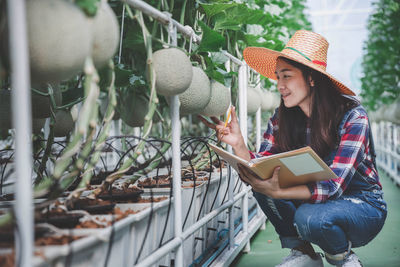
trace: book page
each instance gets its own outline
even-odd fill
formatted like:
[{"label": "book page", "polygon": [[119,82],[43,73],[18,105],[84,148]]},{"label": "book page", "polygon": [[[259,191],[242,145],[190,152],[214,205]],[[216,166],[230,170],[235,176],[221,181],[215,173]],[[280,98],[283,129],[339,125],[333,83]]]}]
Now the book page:
[{"label": "book page", "polygon": [[306,153],[304,154],[299,155],[283,158],[279,160],[291,171],[291,172],[297,176],[323,171],[323,169],[319,164],[310,154]]}]

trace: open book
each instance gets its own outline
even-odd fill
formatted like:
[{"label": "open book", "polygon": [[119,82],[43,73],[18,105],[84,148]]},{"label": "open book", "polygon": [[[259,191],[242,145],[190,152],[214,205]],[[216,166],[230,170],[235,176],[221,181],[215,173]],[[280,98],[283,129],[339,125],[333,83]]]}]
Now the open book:
[{"label": "open book", "polygon": [[303,184],[306,184],[310,182],[333,179],[338,177],[336,175],[315,152],[311,147],[306,147],[265,157],[257,158],[247,161],[225,150],[214,145],[210,144],[210,147],[223,159],[237,171],[239,170],[237,164],[240,163],[248,167],[264,180],[272,177],[273,172],[276,167],[280,166],[279,179],[279,183],[282,188]]}]

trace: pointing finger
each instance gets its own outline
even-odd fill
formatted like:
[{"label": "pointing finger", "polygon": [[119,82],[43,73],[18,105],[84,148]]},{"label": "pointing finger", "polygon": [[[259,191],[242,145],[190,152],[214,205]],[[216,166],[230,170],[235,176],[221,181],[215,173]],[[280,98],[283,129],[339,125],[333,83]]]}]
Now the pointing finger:
[{"label": "pointing finger", "polygon": [[198,115],[198,117],[202,122],[203,123],[208,127],[212,129],[216,129],[216,126],[208,121],[208,120],[203,117],[204,116]]}]

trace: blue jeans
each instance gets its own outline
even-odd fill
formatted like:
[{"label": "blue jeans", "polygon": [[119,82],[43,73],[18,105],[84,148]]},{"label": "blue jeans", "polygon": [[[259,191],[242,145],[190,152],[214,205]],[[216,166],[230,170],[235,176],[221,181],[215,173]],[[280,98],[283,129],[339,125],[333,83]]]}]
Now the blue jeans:
[{"label": "blue jeans", "polygon": [[[281,240],[282,248],[294,248],[309,242],[317,245],[325,252],[333,255],[347,252],[351,240],[351,247],[358,247],[366,245],[379,233],[383,226],[387,213],[386,204],[382,197],[383,193],[379,190],[371,191],[358,191],[345,194],[339,198],[316,204],[307,203],[303,201],[291,200],[273,199],[265,195],[255,192],[254,195],[264,213],[273,225]],[[332,262],[328,260],[331,264],[340,264],[340,262]]]}]

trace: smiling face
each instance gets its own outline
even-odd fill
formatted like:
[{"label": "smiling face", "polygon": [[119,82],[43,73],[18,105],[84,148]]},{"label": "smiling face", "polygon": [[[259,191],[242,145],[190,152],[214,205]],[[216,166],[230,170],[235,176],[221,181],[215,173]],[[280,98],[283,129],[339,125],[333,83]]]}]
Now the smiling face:
[{"label": "smiling face", "polygon": [[283,100],[285,107],[289,108],[299,106],[305,114],[309,117],[311,110],[311,102],[310,85],[313,86],[313,82],[309,77],[310,81],[308,83],[303,74],[301,69],[295,67],[285,61],[279,58],[277,61],[275,73],[278,81],[277,86]]}]

